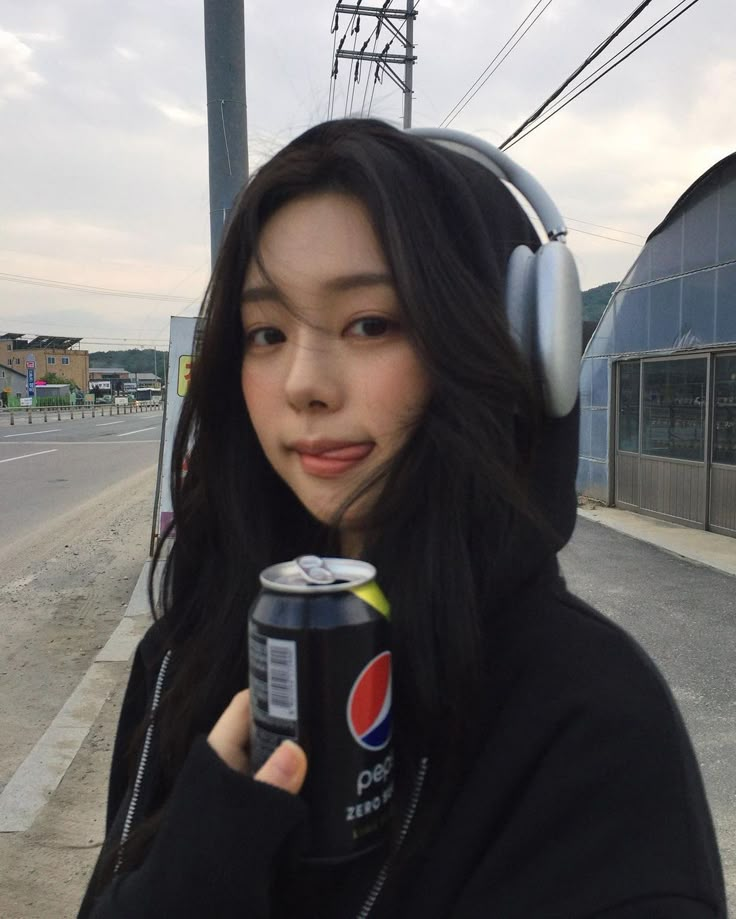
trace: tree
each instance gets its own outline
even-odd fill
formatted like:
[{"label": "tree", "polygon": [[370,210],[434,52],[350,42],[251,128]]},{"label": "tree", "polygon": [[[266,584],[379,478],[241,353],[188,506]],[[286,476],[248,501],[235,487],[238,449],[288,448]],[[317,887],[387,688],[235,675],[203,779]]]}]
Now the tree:
[{"label": "tree", "polygon": [[43,378],[47,384],[54,385],[68,385],[70,388],[70,392],[74,392],[80,389],[74,381],[67,379],[62,375],[53,372],[45,374]]}]

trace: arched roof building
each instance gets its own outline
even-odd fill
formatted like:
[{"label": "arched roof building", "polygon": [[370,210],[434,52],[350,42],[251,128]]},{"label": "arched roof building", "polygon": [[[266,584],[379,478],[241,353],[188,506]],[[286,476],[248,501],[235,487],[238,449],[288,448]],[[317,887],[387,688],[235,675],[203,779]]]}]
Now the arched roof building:
[{"label": "arched roof building", "polygon": [[578,492],[625,508],[736,536],[736,154],[731,154],[707,171],[683,194],[660,225],[652,232],[639,256],[614,293],[584,353],[581,368],[581,432]]}]

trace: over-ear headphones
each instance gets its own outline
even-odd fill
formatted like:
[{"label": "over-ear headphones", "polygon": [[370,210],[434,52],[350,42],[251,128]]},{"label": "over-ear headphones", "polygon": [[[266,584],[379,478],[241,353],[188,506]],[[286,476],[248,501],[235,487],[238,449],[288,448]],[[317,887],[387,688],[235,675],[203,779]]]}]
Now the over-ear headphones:
[{"label": "over-ear headphones", "polygon": [[413,128],[408,132],[428,139],[477,161],[519,191],[529,203],[541,221],[549,240],[534,253],[526,246],[519,246],[512,252],[507,269],[506,308],[511,330],[522,350],[541,372],[547,415],[557,418],[565,417],[572,410],[577,398],[582,342],[582,300],[576,264],[564,240],[567,232],[562,216],[547,193],[534,177],[494,146],[475,136],[451,129],[433,128]]}]

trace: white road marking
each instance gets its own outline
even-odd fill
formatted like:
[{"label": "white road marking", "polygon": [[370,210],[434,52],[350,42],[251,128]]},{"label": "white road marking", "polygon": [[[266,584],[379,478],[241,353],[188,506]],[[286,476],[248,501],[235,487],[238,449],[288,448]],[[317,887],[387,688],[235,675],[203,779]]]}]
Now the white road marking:
[{"label": "white road marking", "polygon": [[116,435],[116,436],[121,437],[128,436],[156,429],[153,426],[142,429],[127,432]]},{"label": "white road marking", "polygon": [[120,421],[116,421],[104,423],[96,423],[96,426],[106,426],[115,425],[119,424],[124,423],[124,420],[118,420]]},{"label": "white road marking", "polygon": [[34,435],[51,433],[60,431],[62,429],[43,429],[45,430],[4,435],[7,438],[23,436],[30,436]]},{"label": "white road marking", "polygon": [[26,458],[42,455],[50,453],[57,452],[57,449],[52,449],[24,455],[1,460],[0,459],[0,463],[5,463]]},{"label": "white road marking", "polygon": [[[50,444],[54,445],[73,446],[83,445],[106,446],[115,445],[114,441],[100,441],[95,441],[42,441],[37,444],[34,442],[27,442],[28,445],[45,445]],[[133,444],[160,444],[160,439],[150,439],[131,442]]]}]

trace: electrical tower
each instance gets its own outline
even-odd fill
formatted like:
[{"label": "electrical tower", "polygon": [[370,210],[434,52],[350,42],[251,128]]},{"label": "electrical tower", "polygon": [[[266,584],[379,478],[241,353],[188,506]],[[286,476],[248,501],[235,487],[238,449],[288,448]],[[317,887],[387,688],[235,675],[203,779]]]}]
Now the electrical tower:
[{"label": "electrical tower", "polygon": [[[350,34],[357,34],[360,29],[360,22],[362,15],[377,19],[375,27],[359,51],[342,49],[348,32],[341,39],[335,53],[331,78],[337,80],[339,58],[355,60],[354,83],[359,82],[361,62],[367,61],[375,64],[374,83],[379,80],[379,75],[385,73],[402,90],[404,99],[403,125],[405,129],[411,127],[413,80],[413,67],[415,62],[413,36],[413,25],[417,14],[415,9],[417,0],[406,0],[406,10],[390,9],[391,0],[385,0],[382,7],[365,7],[361,0],[353,4],[337,2],[335,9],[335,15],[332,33],[339,31],[339,13],[351,14],[355,23]],[[375,38],[374,47],[384,26],[392,36],[380,52],[366,50],[371,38]],[[403,47],[403,53],[388,53],[395,40]],[[394,65],[404,65],[403,81],[394,69]],[[406,33],[402,34],[401,27],[397,27],[394,21],[405,22]]]}]

